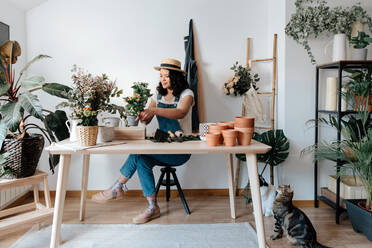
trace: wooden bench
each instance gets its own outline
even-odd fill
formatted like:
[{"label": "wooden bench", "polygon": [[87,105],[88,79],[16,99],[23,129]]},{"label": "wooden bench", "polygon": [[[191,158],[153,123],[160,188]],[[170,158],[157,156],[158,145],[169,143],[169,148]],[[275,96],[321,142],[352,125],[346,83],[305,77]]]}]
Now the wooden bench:
[{"label": "wooden bench", "polygon": [[[51,201],[47,178],[48,174],[44,172],[37,170],[34,175],[29,177],[9,180],[5,179],[0,179],[0,191],[5,190],[11,188],[32,185],[33,187],[34,202],[3,210],[0,211],[0,236],[3,236],[9,233],[13,232],[18,231],[20,226],[24,227],[28,225],[31,226],[37,224],[38,229],[40,229],[40,223],[41,223],[47,220],[51,220],[53,215],[53,209],[51,205]],[[43,183],[44,192],[45,200],[45,205],[41,204],[39,198],[39,183]]]}]

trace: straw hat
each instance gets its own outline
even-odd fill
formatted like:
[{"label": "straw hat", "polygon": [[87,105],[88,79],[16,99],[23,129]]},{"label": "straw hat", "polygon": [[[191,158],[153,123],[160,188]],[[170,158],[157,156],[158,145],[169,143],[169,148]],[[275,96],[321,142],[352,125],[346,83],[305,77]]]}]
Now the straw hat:
[{"label": "straw hat", "polygon": [[156,70],[165,69],[179,71],[185,73],[187,73],[181,69],[181,62],[175,59],[167,58],[166,59],[162,59],[160,66],[156,66],[154,67]]}]

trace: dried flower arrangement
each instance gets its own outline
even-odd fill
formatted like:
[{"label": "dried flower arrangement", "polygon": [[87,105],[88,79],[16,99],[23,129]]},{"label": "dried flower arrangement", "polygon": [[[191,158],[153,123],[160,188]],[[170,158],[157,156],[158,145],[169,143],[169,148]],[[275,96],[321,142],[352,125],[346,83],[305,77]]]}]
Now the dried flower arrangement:
[{"label": "dried flower arrangement", "polygon": [[234,76],[230,79],[229,79],[227,83],[224,83],[223,88],[224,93],[227,95],[242,95],[245,93],[252,87],[256,90],[258,89],[256,85],[256,84],[260,79],[258,75],[259,74],[251,74],[251,69],[238,64],[236,61],[230,69],[234,71]]}]

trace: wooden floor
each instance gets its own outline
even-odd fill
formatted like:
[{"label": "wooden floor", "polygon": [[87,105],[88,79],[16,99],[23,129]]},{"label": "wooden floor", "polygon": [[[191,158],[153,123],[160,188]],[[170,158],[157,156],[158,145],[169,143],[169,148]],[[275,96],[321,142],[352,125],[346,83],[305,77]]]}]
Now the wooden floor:
[{"label": "wooden floor", "polygon": [[[166,202],[163,197],[159,197],[159,203],[161,210],[161,217],[149,223],[152,224],[198,224],[221,223],[248,222],[254,227],[254,220],[251,208],[246,206],[243,198],[237,198],[237,220],[230,219],[229,198],[224,196],[194,196],[187,198],[190,209],[192,214],[188,217],[179,198],[171,198],[170,202]],[[342,215],[341,225],[336,225],[334,221],[334,216],[335,212],[331,208],[325,207],[316,209],[312,208],[301,208],[311,220],[317,231],[319,242],[330,247],[345,248],[368,248],[372,247],[372,243],[367,240],[365,236],[354,232],[346,215]],[[142,210],[146,208],[146,203],[143,198],[137,197],[127,197],[124,199],[105,204],[98,204],[88,200],[85,223],[129,224],[134,216]],[[67,198],[65,208],[63,219],[63,223],[75,224],[80,223],[79,219],[79,210],[80,198]],[[269,237],[272,231],[273,217],[265,217],[265,229],[268,243],[270,247],[291,247],[288,243],[286,238],[279,240],[271,241]],[[18,231],[11,235],[4,237],[0,237],[0,247],[5,248],[9,247],[28,230],[26,229]],[[32,198],[25,200],[31,202]]]}]

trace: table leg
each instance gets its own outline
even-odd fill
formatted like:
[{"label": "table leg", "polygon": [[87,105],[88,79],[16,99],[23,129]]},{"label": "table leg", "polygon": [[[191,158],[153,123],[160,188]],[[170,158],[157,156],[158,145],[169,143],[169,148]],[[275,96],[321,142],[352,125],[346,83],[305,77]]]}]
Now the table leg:
[{"label": "table leg", "polygon": [[255,220],[257,236],[258,240],[259,248],[265,248],[266,246],[265,236],[264,223],[262,211],[262,205],[260,191],[257,162],[256,154],[246,154],[246,158],[248,173],[249,180],[251,191],[252,196],[253,208]]},{"label": "table leg", "polygon": [[69,174],[70,163],[71,159],[71,155],[61,155],[59,165],[59,169],[57,182],[56,195],[54,207],[52,230],[50,248],[58,248],[61,239],[60,236],[61,228],[63,213],[64,205],[66,190],[66,186]]},{"label": "table leg", "polygon": [[80,213],[80,221],[83,221],[85,217],[86,202],[87,194],[88,179],[90,162],[90,156],[91,155],[87,154],[83,156],[83,161],[82,180],[82,187],[81,194]]},{"label": "table leg", "polygon": [[227,158],[227,170],[228,178],[229,188],[230,204],[231,216],[234,220],[236,217],[235,199],[234,188],[234,178],[233,169],[232,154],[226,154]]}]

